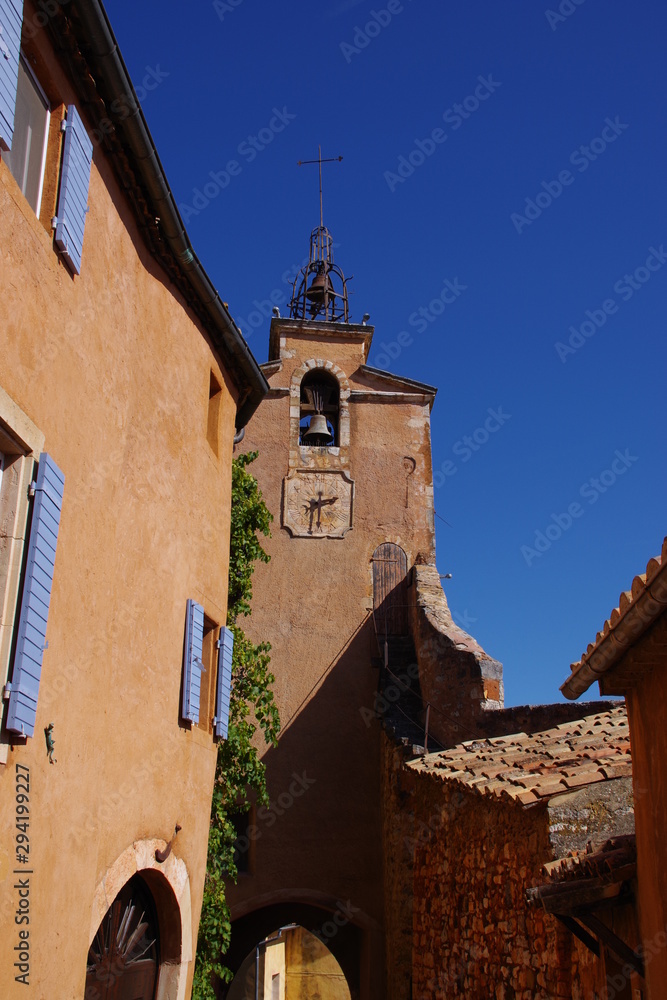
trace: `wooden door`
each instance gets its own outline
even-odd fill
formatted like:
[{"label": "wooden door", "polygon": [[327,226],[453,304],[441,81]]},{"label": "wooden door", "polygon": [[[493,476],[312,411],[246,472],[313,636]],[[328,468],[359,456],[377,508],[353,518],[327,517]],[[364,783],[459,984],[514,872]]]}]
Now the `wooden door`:
[{"label": "wooden door", "polygon": [[372,558],[373,570],[373,601],[376,626],[379,637],[388,636],[402,636],[408,634],[407,593],[407,557],[402,548],[394,543],[384,543],[375,550]]},{"label": "wooden door", "polygon": [[154,904],[148,887],[140,876],[134,876],[123,888],[104,917],[89,951],[86,972],[85,1000],[154,1000],[158,969],[158,925]]}]

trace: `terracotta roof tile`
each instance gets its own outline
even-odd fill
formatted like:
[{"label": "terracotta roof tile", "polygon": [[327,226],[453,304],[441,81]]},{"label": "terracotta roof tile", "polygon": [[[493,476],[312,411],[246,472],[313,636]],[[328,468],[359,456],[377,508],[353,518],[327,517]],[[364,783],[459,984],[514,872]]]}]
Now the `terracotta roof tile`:
[{"label": "terracotta roof tile", "polygon": [[560,725],[552,729],[529,735],[522,733],[508,737],[471,741],[411,762],[408,766],[417,772],[456,782],[482,794],[506,795],[526,806],[578,787],[632,774],[626,706],[615,706],[608,711]]},{"label": "terracotta roof tile", "polygon": [[[667,567],[667,537],[664,538],[660,556],[649,558],[645,573],[635,576],[630,589],[620,594],[618,606],[614,608],[593,642],[589,644],[579,661],[571,664],[571,675],[560,688],[568,698],[576,698],[604,673],[627,648],[636,640],[638,633],[637,628],[628,626],[638,614],[645,629],[649,627],[656,616],[665,612],[666,603],[665,584],[665,571]],[[651,597],[653,606],[647,613],[642,613],[642,602]]]}]

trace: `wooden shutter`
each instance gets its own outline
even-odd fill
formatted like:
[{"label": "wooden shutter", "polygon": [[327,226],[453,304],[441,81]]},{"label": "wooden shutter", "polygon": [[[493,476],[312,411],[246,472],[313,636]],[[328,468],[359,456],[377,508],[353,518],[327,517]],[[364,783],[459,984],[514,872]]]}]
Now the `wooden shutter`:
[{"label": "wooden shutter", "polygon": [[215,734],[227,740],[230,705],[234,635],[231,629],[222,626],[217,646],[219,650],[216,707],[216,714],[214,720]]},{"label": "wooden shutter", "polygon": [[182,719],[195,723],[199,721],[201,685],[201,675],[203,668],[203,650],[204,614],[203,607],[193,600],[188,600],[186,611],[186,626],[182,688],[183,692],[182,705]]},{"label": "wooden shutter", "polygon": [[47,453],[40,455],[37,481],[35,485],[34,501],[18,630],[13,674],[11,683],[7,722],[7,730],[32,737],[34,730],[48,615],[54,572],[56,549],[64,486],[64,476]]},{"label": "wooden shutter", "polygon": [[14,130],[15,109],[16,105],[23,7],[23,0],[0,0],[0,147],[8,152],[11,148]]},{"label": "wooden shutter", "polygon": [[394,543],[385,543],[377,547],[373,555],[373,589],[375,622],[379,637],[390,635],[408,635],[407,594],[407,557],[402,548]]},{"label": "wooden shutter", "polygon": [[83,122],[74,105],[69,105],[67,112],[62,169],[55,232],[55,244],[62,253],[69,267],[76,273],[80,273],[82,249],[91,170],[93,144],[86,132]]}]

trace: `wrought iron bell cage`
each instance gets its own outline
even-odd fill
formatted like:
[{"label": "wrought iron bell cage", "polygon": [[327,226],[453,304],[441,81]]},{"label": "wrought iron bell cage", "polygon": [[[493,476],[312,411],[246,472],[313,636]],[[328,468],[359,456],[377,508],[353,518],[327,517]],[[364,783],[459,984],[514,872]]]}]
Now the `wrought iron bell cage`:
[{"label": "wrought iron bell cage", "polygon": [[294,281],[292,298],[289,305],[291,318],[310,320],[319,319],[330,322],[349,322],[349,309],[347,283],[342,271],[333,261],[333,239],[327,228],[321,225],[311,232],[310,243],[309,262],[299,271]]}]

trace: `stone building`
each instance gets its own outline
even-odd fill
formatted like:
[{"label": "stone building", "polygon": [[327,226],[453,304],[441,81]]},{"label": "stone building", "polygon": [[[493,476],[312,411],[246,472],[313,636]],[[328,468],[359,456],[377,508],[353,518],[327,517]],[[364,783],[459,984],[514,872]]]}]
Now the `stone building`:
[{"label": "stone building", "polygon": [[[416,1000],[453,998],[509,1000],[610,997],[607,988],[621,973],[626,955],[640,943],[633,897],[636,875],[630,746],[625,708],[617,707],[543,731],[467,741],[449,750],[428,755],[409,764],[412,823],[405,836],[405,861],[414,865],[413,900],[412,998]],[[635,971],[615,997],[633,999],[644,981]],[[585,852],[591,840],[607,846],[601,853]],[[595,935],[603,933],[604,947],[598,947]]]},{"label": "stone building", "polygon": [[638,873],[638,907],[648,990],[646,996],[654,999],[663,996],[667,979],[667,879],[664,862],[664,845],[667,832],[667,803],[664,789],[667,770],[667,686],[664,681],[667,662],[667,537],[663,542],[660,555],[649,560],[645,573],[635,577],[630,590],[621,594],[618,605],[579,661],[572,665],[571,674],[560,689],[567,698],[577,699],[597,680],[601,694],[624,695],[627,701],[633,759]]},{"label": "stone building", "polygon": [[0,210],[2,221],[0,384],[0,666],[4,700],[0,741],[0,920],[0,962],[3,997],[188,997],[205,867],[217,735],[224,735],[228,640],[225,633],[232,443],[267,391],[265,380],[188,241],[106,16],[98,0],[40,3],[0,0]]}]

